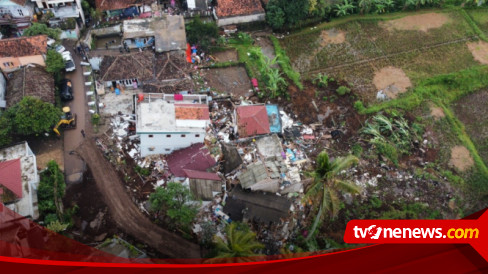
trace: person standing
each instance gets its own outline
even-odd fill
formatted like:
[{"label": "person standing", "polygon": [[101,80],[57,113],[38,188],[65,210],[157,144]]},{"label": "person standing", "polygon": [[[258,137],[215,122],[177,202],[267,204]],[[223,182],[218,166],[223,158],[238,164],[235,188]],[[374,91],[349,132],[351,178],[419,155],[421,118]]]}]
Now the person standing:
[{"label": "person standing", "polygon": [[85,137],[85,133],[83,129],[82,128],[81,133],[83,137],[84,139]]}]

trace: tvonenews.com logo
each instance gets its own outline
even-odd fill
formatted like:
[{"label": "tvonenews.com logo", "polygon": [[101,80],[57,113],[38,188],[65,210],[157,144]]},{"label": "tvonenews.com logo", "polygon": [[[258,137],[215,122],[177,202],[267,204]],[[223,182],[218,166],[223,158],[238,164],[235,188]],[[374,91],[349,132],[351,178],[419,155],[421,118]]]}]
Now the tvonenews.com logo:
[{"label": "tvonenews.com logo", "polygon": [[410,228],[406,227],[400,228],[387,227],[383,228],[376,225],[372,225],[366,228],[358,227],[356,224],[353,228],[355,238],[360,239],[368,239],[377,240],[381,238],[384,239],[434,239],[441,239],[445,238],[454,239],[477,239],[479,235],[479,228],[451,228],[447,230],[447,233],[443,234],[443,228],[427,228],[423,227],[419,228]]}]

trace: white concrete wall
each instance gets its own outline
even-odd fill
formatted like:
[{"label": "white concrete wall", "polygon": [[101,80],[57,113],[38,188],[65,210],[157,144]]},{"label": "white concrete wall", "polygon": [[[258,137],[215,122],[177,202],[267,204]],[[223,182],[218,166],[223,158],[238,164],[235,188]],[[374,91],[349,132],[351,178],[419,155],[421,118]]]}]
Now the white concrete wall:
[{"label": "white concrete wall", "polygon": [[207,126],[210,122],[211,121],[203,120],[176,120],[176,127],[185,128],[200,128],[204,131]]},{"label": "white concrete wall", "polygon": [[[184,133],[185,137],[181,137],[182,133],[174,134],[160,133],[154,134],[140,134],[140,142],[141,156],[145,157],[149,155],[160,154],[169,154],[178,149],[185,148],[197,143],[203,143],[205,136],[205,131],[197,133]],[[168,134],[172,137],[167,137]],[[150,136],[152,135],[152,139]]]},{"label": "white concrete wall", "polygon": [[262,14],[257,14],[242,16],[231,17],[225,18],[219,18],[217,22],[218,26],[222,26],[236,24],[240,24],[252,22],[261,21],[265,21],[265,13],[260,13]]}]

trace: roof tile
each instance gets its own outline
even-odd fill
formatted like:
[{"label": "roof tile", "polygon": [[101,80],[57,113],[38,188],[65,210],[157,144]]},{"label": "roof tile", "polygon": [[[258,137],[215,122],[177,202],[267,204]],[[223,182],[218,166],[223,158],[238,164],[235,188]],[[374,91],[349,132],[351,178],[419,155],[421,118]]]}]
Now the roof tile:
[{"label": "roof tile", "polygon": [[174,152],[168,156],[167,161],[170,171],[177,177],[186,177],[186,172],[185,174],[184,169],[199,171],[206,171],[208,168],[213,167],[216,163],[215,159],[211,156],[208,150],[204,145],[205,144],[199,143],[201,144],[195,144],[187,148],[179,150]]},{"label": "roof tile", "polygon": [[175,118],[178,120],[209,120],[209,109],[207,105],[203,104],[176,104],[175,107]]},{"label": "roof tile", "polygon": [[200,171],[185,169],[183,169],[187,177],[187,178],[194,179],[210,180],[215,181],[221,181],[221,178],[215,173],[204,172]]},{"label": "roof tile", "polygon": [[25,67],[12,73],[12,75],[8,80],[6,94],[7,107],[12,106],[21,101],[24,96],[31,96],[39,99],[45,102],[55,103],[55,85],[53,76],[40,66],[34,65]]},{"label": "roof tile", "polygon": [[265,12],[260,0],[218,0],[218,4],[216,8],[216,12],[218,17],[226,17],[235,16],[248,15],[260,13],[264,13]]},{"label": "roof tile", "polygon": [[45,55],[47,52],[47,35],[37,35],[39,36],[25,37],[14,38],[4,39],[0,40],[0,57],[20,57],[24,56]]}]

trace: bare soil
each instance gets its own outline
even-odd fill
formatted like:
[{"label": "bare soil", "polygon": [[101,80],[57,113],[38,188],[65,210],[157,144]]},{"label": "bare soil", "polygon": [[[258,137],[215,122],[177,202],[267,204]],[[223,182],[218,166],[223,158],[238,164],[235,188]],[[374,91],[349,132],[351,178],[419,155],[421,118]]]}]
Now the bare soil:
[{"label": "bare soil", "polygon": [[217,62],[226,62],[230,61],[233,62],[237,62],[238,60],[238,55],[236,50],[232,49],[231,50],[227,50],[219,52],[213,53],[212,55],[215,59],[216,57]]},{"label": "bare soil", "polygon": [[475,60],[481,63],[482,64],[488,64],[488,43],[487,43],[483,41],[480,41],[476,42],[471,42],[467,43],[467,45],[473,56]]},{"label": "bare soil", "polygon": [[392,99],[397,98],[398,94],[406,92],[407,88],[412,86],[409,78],[406,75],[402,69],[389,66],[383,68],[375,73],[375,75],[373,79],[373,83],[378,90],[383,90],[388,97]]},{"label": "bare soil", "polygon": [[246,97],[250,96],[250,90],[252,89],[250,80],[244,67],[239,66],[237,67],[233,67],[202,70],[201,71],[204,75],[204,79],[210,87],[214,88],[218,92],[231,94],[231,95],[239,97],[241,96]]},{"label": "bare soil", "polygon": [[426,32],[430,29],[440,28],[450,20],[449,16],[447,14],[437,13],[426,13],[417,15],[407,16],[399,19],[386,21],[380,23],[380,26],[390,31],[397,30],[414,30]]},{"label": "bare soil", "polygon": [[431,112],[431,116],[434,117],[435,120],[438,120],[445,117],[445,114],[442,108],[438,107],[432,106],[430,108]]},{"label": "bare soil", "polygon": [[[144,215],[132,200],[114,168],[106,159],[92,138],[87,138],[77,150],[78,154],[85,160],[92,172],[98,189],[102,195],[102,198],[108,207],[108,211],[111,215],[118,228],[166,256],[177,258],[197,258],[201,256],[199,246],[177,235],[166,230],[151,222],[148,217]],[[86,200],[92,201],[92,198]]]},{"label": "bare soil", "polygon": [[333,28],[334,29],[324,30],[322,31],[320,37],[320,46],[323,47],[327,46],[329,44],[340,44],[345,42],[346,38],[346,34],[344,31]]},{"label": "bare soil", "polygon": [[55,160],[58,164],[61,170],[64,171],[64,164],[63,143],[62,139],[55,137],[50,138],[46,138],[38,139],[32,138],[32,140],[28,140],[29,145],[36,156],[37,168],[41,170],[47,167],[47,163],[52,160]]},{"label": "bare soil", "polygon": [[456,146],[451,149],[451,158],[449,162],[449,165],[454,167],[463,172],[466,171],[474,165],[474,162],[467,148],[463,146]]}]

